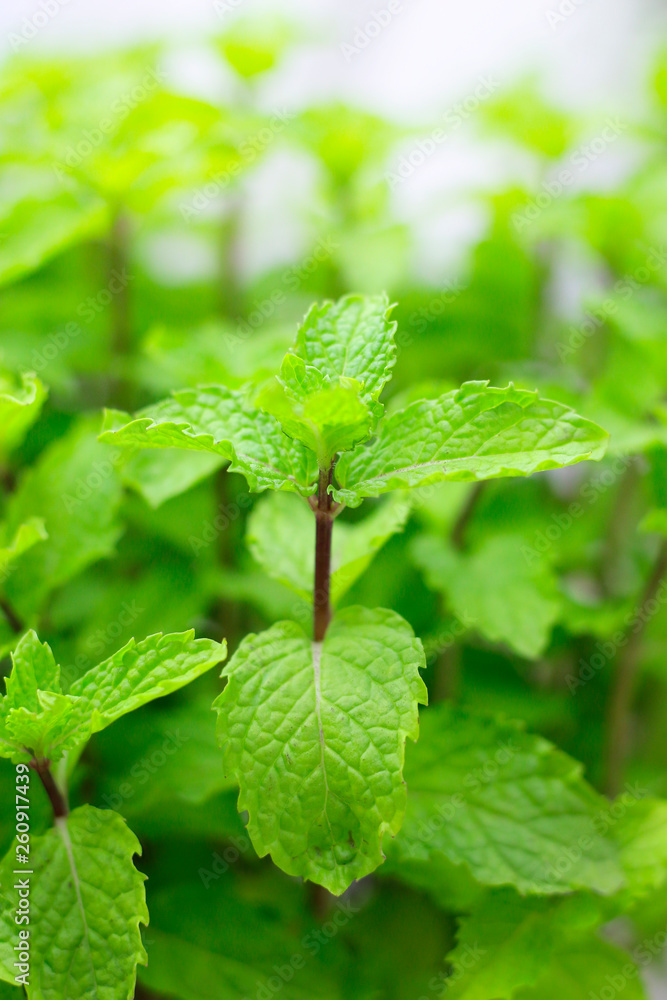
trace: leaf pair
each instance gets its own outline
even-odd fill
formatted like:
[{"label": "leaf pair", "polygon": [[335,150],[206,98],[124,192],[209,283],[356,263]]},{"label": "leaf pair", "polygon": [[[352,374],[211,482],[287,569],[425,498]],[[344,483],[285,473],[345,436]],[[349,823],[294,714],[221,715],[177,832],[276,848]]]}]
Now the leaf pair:
[{"label": "leaf pair", "polygon": [[109,658],[91,669],[72,684],[68,693],[63,694],[60,683],[60,670],[48,645],[41,643],[33,630],[25,634],[13,654],[13,670],[7,681],[7,693],[0,703],[0,754],[17,762],[27,762],[33,757],[56,762],[68,751],[83,746],[92,734],[103,729],[121,716],[156,698],[161,697],[183,686],[225,658],[227,646],[207,639],[195,640],[193,630],[184,633],[152,636],[138,643],[133,639]]}]

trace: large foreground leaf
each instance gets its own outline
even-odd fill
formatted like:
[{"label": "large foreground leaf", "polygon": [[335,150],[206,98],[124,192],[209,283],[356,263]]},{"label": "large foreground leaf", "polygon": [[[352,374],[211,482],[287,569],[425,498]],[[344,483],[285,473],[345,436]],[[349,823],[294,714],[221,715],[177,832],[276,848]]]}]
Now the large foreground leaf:
[{"label": "large foreground leaf", "polygon": [[407,623],[394,612],[380,609],[347,608],[336,616],[323,643],[312,643],[297,624],[283,621],[262,634],[247,636],[223,672],[229,683],[215,704],[219,713],[218,732],[229,772],[236,774],[240,784],[239,809],[249,810],[248,832],[260,857],[270,853],[276,864],[290,874],[300,875],[339,893],[382,863],[382,834],[396,834],[402,823],[406,802],[403,768],[405,737],[418,738],[418,704],[426,702],[426,690],[418,672],[424,663],[422,647]]},{"label": "large foreground leaf", "polygon": [[[81,1000],[85,997],[100,1000],[129,1000],[134,994],[136,966],[146,960],[138,925],[148,923],[143,876],[134,868],[133,855],[142,853],[140,845],[119,814],[83,805],[45,834],[31,839],[31,875],[24,876],[30,883],[30,973],[27,991],[29,1000]],[[21,876],[14,875],[16,852],[14,844],[0,867],[0,978],[13,982],[18,928],[13,919],[19,903],[19,890],[13,888]]]},{"label": "large foreground leaf", "polygon": [[433,400],[420,400],[381,422],[376,440],[343,456],[335,470],[340,489],[333,491],[334,498],[356,507],[364,497],[377,496],[389,491],[449,480],[480,480],[505,476],[528,475],[538,471],[562,467],[587,459],[600,459],[605,451],[607,436],[603,430],[560,403],[540,399],[536,393],[516,389],[511,385],[505,388],[490,387],[487,382],[468,382],[458,389]]},{"label": "large foreground leaf", "polygon": [[185,390],[142,411],[134,419],[116,411],[109,411],[100,440],[121,447],[150,448],[174,448],[214,453],[229,461],[231,470],[243,473],[252,490],[283,489],[311,495],[317,480],[317,470],[314,456],[302,445],[289,439],[282,431],[276,418],[248,406],[244,393],[220,386],[196,390]]},{"label": "large foreground leaf", "polygon": [[391,866],[400,874],[402,863],[419,867],[443,856],[455,865],[465,865],[477,881],[487,885],[509,884],[525,894],[556,894],[584,887],[608,894],[623,886],[623,876],[615,844],[597,832],[596,821],[609,807],[583,780],[580,766],[542,738],[524,733],[518,724],[470,716],[441,703],[423,714],[420,741],[407,758],[405,773],[410,792],[405,824],[390,853]]}]

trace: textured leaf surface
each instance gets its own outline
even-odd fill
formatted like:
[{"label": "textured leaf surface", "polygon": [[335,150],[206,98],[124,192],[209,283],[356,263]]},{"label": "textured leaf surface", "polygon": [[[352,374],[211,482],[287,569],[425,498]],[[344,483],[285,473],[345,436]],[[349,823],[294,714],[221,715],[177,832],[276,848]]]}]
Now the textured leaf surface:
[{"label": "textured leaf surface", "polygon": [[539,656],[546,647],[561,607],[554,576],[545,560],[537,560],[532,566],[521,551],[526,541],[520,534],[509,534],[488,538],[474,552],[461,554],[440,537],[424,535],[416,539],[412,550],[418,565],[424,570],[428,586],[445,594],[449,606],[460,621],[472,624],[484,637],[493,642],[503,642],[522,656],[532,658]]},{"label": "textured leaf surface", "polygon": [[313,305],[299,330],[294,351],[306,364],[315,368],[328,379],[351,378],[363,384],[362,398],[369,402],[377,399],[384,385],[391,377],[396,354],[394,339],[397,324],[388,318],[392,308],[385,295],[371,296],[348,295],[337,301]]},{"label": "textured leaf surface", "polygon": [[240,782],[239,809],[249,811],[248,832],[260,857],[268,853],[284,871],[316,881],[335,893],[342,893],[353,881],[374,870],[382,861],[382,834],[398,832],[405,812],[406,792],[402,778],[405,738],[418,736],[418,703],[425,703],[427,693],[418,672],[424,661],[421,645],[406,622],[393,612],[379,609],[346,608],[333,620],[323,644],[313,644],[297,624],[283,621],[260,635],[247,636],[223,672],[229,683],[214,705],[219,712],[218,733],[228,769]]},{"label": "textured leaf surface", "polygon": [[93,729],[98,732],[121,716],[156,698],[161,697],[187,684],[224,659],[226,655],[226,644],[207,639],[194,639],[194,629],[184,633],[151,636],[138,643],[133,639],[111,657],[90,670],[71,685],[70,694],[83,700],[87,710],[94,718]]},{"label": "textured leaf surface", "polygon": [[623,815],[613,827],[614,836],[620,847],[622,864],[626,873],[629,891],[640,896],[663,885],[667,879],[667,802],[660,800],[630,798],[631,793],[626,791],[619,798],[619,808],[623,807]]},{"label": "textured leaf surface", "polygon": [[21,481],[18,490],[10,499],[7,512],[7,529],[10,535],[31,518],[42,518],[49,538],[23,554],[5,585],[12,604],[23,617],[32,618],[49,592],[80,572],[88,565],[112,552],[121,530],[116,518],[122,492],[113,452],[97,442],[95,431],[97,420],[84,419],[45,450]]},{"label": "textured leaf surface", "polygon": [[333,491],[335,498],[356,507],[364,497],[377,496],[388,491],[448,480],[479,480],[505,476],[528,475],[538,471],[562,467],[587,459],[599,459],[604,452],[607,436],[603,430],[562,404],[538,398],[537,393],[516,389],[511,385],[505,388],[490,387],[487,382],[467,382],[459,389],[432,400],[418,401],[383,421],[373,442],[343,456],[337,466],[335,475],[341,488]]},{"label": "textured leaf surface", "polygon": [[595,819],[609,808],[581,777],[581,767],[542,738],[524,733],[518,725],[470,716],[441,703],[422,715],[420,740],[406,760],[405,777],[410,791],[404,827],[391,849],[392,868],[403,860],[428,862],[441,854],[455,864],[465,864],[477,881],[487,885],[511,885],[524,894],[553,894],[586,887],[606,894],[621,888],[624,879],[615,845],[596,832]]},{"label": "textured leaf surface", "polygon": [[20,384],[15,385],[11,379],[0,372],[0,453],[5,455],[22,441],[27,431],[39,415],[46,396],[46,391],[40,380],[32,374],[22,374]]},{"label": "textured leaf surface", "polygon": [[[112,811],[83,806],[61,820],[44,836],[31,838],[32,873],[30,877],[30,973],[29,1000],[80,1000],[84,997],[99,1000],[129,1000],[134,994],[136,964],[146,961],[139,930],[139,923],[148,923],[143,876],[134,868],[133,855],[141,853],[140,844],[120,816]],[[11,969],[18,930],[13,918],[18,902],[18,894],[14,887],[15,848],[13,844],[0,869],[0,903],[2,910],[0,929],[0,961]]]},{"label": "textured leaf surface", "polygon": [[[312,602],[314,566],[315,519],[311,510],[304,502],[284,494],[273,493],[260,500],[249,516],[246,539],[254,558],[270,576],[288,586],[306,601]],[[392,535],[402,530],[410,513],[410,503],[402,496],[396,496],[381,504],[364,520],[349,524],[339,518],[335,521],[333,532],[332,555],[331,599],[334,606],[369,565],[374,556]]]},{"label": "textured leaf surface", "polygon": [[122,447],[155,448],[176,448],[214,453],[229,461],[231,470],[243,473],[252,490],[283,489],[310,495],[317,480],[317,470],[314,456],[300,443],[290,440],[282,431],[276,418],[248,406],[244,393],[223,387],[211,387],[204,389],[183,391],[140,412],[134,419],[114,411],[109,412],[100,440]]}]

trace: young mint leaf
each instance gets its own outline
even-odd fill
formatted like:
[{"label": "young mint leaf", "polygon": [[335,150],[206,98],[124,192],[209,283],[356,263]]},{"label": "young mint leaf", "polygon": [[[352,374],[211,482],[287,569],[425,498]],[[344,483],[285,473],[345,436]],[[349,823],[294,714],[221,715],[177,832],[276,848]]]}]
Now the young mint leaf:
[{"label": "young mint leaf", "polygon": [[89,739],[92,731],[91,717],[83,700],[68,695],[40,691],[37,696],[38,708],[33,711],[22,707],[10,709],[3,726],[4,734],[0,750],[1,755],[10,756],[14,762],[29,762],[33,757],[39,760],[48,759],[52,764],[61,759],[65,752],[83,744]]},{"label": "young mint leaf", "polygon": [[307,392],[290,390],[284,383],[276,379],[259,394],[257,404],[262,410],[273,415],[279,422],[284,432],[290,437],[300,441],[316,455],[319,468],[327,470],[336,454],[350,449],[358,442],[370,437],[373,414],[359,396],[359,386],[343,385],[326,386]]},{"label": "young mint leaf", "polygon": [[40,642],[34,630],[29,630],[21,639],[12,654],[12,672],[6,680],[6,694],[0,703],[0,711],[3,718],[10,709],[24,707],[31,711],[39,711],[41,707],[38,697],[38,691],[61,693],[60,676],[60,669],[48,644]]},{"label": "young mint leaf", "polygon": [[39,542],[47,539],[48,535],[44,525],[44,521],[40,518],[30,518],[24,523],[19,525],[14,532],[10,543],[0,548],[0,583],[13,562],[21,555]]},{"label": "young mint leaf", "polygon": [[406,735],[415,740],[418,734],[418,703],[426,703],[426,690],[418,672],[424,664],[423,650],[408,624],[393,611],[346,608],[335,617],[323,643],[312,643],[297,623],[281,622],[262,634],[247,636],[223,672],[229,683],[214,705],[218,712],[218,734],[228,768],[240,782],[239,809],[249,811],[248,831],[259,856],[270,853],[275,863],[289,874],[300,875],[338,894],[382,863],[382,834],[396,834],[401,825],[406,803],[406,791],[402,776]]},{"label": "young mint leaf", "polygon": [[393,308],[384,294],[373,296],[347,295],[337,301],[313,304],[299,330],[293,352],[307,365],[317,370],[328,381],[336,384],[340,378],[353,379],[362,384],[361,397],[368,404],[377,400],[383,387],[391,377],[396,355],[394,340],[397,324],[388,318]]},{"label": "young mint leaf", "polygon": [[275,418],[249,407],[244,393],[221,386],[195,390],[185,390],[142,411],[134,419],[115,411],[108,412],[100,440],[121,447],[182,449],[215,453],[230,462],[230,470],[243,473],[251,490],[282,489],[312,495],[317,481],[317,467],[315,459],[300,443],[292,441],[284,434]]},{"label": "young mint leaf", "polygon": [[97,419],[84,418],[46,449],[21,479],[17,492],[10,497],[7,510],[7,530],[10,536],[33,517],[43,519],[49,538],[21,555],[17,570],[6,581],[6,591],[12,605],[21,617],[29,619],[39,611],[47,595],[93,562],[111,554],[121,531],[116,515],[123,493],[113,454],[96,440],[95,427]]},{"label": "young mint leaf", "polygon": [[226,645],[207,639],[194,640],[194,629],[184,633],[152,636],[138,643],[133,639],[111,657],[91,669],[72,684],[67,695],[60,693],[59,671],[48,646],[41,644],[34,632],[29,632],[20,642],[14,654],[14,668],[7,682],[7,694],[0,704],[0,756],[8,756],[17,761],[29,760],[33,756],[55,762],[68,750],[87,742],[92,734],[105,728],[122,715],[182,687],[226,658]]},{"label": "young mint leaf", "polygon": [[420,741],[406,759],[405,776],[410,792],[404,826],[389,852],[392,869],[399,874],[402,861],[428,864],[442,855],[456,865],[466,865],[476,880],[487,885],[511,885],[524,894],[551,895],[585,887],[601,893],[613,893],[625,882],[616,846],[596,830],[596,819],[605,815],[609,805],[581,778],[581,766],[540,737],[524,733],[518,724],[475,717],[441,703],[422,715]]},{"label": "young mint leaf", "polygon": [[448,480],[479,480],[504,476],[527,475],[543,470],[563,467],[587,459],[600,459],[604,452],[607,436],[603,430],[560,403],[539,399],[537,393],[516,389],[511,385],[503,389],[490,387],[487,382],[467,382],[459,389],[432,400],[418,401],[381,422],[376,440],[343,456],[337,466],[335,475],[341,488],[332,490],[333,498],[356,507],[364,497],[378,496],[388,491]]},{"label": "young mint leaf", "polygon": [[23,439],[27,431],[37,418],[42,408],[47,392],[40,380],[34,374],[22,374],[19,385],[7,371],[0,371],[0,455],[6,457]]},{"label": "young mint leaf", "polygon": [[[133,855],[141,853],[141,845],[118,814],[86,805],[59,819],[45,835],[31,837],[30,909],[30,972],[27,990],[29,1000],[80,1000],[84,997],[129,1000],[133,995],[137,965],[146,961],[138,925],[148,923],[143,876],[133,865]],[[18,909],[21,875],[16,875],[16,848],[14,844],[0,866],[0,976],[14,983],[18,930],[14,917]]]},{"label": "young mint leaf", "polygon": [[226,644],[207,639],[194,639],[194,630],[182,633],[153,635],[137,643],[134,639],[106,660],[94,667],[71,685],[70,694],[80,699],[93,720],[92,731],[96,732],[109,725],[121,716],[138,708],[148,702],[178,690],[226,658]]},{"label": "young mint leaf", "polygon": [[[268,575],[294,590],[305,601],[312,602],[314,570],[314,519],[311,511],[303,501],[285,494],[272,493],[260,500],[254,508],[248,520],[246,540],[252,554]],[[332,556],[331,601],[335,605],[369,565],[375,555],[394,533],[402,531],[410,513],[410,501],[397,494],[378,506],[363,520],[351,524],[337,519],[333,533]]]},{"label": "young mint leaf", "polygon": [[445,594],[449,606],[461,622],[474,622],[474,628],[491,642],[503,642],[522,656],[531,659],[540,655],[546,647],[561,607],[555,578],[548,564],[541,559],[531,566],[521,552],[527,541],[518,533],[489,537],[471,553],[459,553],[439,536],[421,535],[414,540],[412,552],[416,562],[424,571],[428,586]]}]

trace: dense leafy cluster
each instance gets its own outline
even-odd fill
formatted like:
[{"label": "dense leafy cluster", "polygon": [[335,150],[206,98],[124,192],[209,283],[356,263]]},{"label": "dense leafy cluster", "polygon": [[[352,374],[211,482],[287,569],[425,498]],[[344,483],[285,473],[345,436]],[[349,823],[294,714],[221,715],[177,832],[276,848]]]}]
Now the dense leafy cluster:
[{"label": "dense leafy cluster", "polygon": [[[489,229],[456,275],[433,287],[410,275],[414,233],[394,217],[386,175],[410,133],[362,111],[334,105],[266,116],[257,92],[295,39],[284,25],[256,33],[241,20],[215,47],[244,99],[224,105],[179,92],[158,49],[77,62],[15,61],[2,69],[3,157],[0,340],[0,646],[6,673],[1,703],[0,998],[20,996],[15,963],[22,900],[18,853],[30,871],[29,1000],[124,1000],[136,995],[184,1000],[288,998],[589,1000],[611,986],[630,1000],[646,997],[640,973],[662,951],[667,910],[667,786],[665,782],[667,501],[665,177],[659,148],[666,112],[661,69],[642,131],[645,162],[618,192],[566,191],[546,204],[519,186],[485,197]],[[238,268],[241,234],[249,238],[254,176],[280,151],[317,170],[304,256],[248,279]],[[522,88],[485,102],[478,111],[479,138],[501,131],[542,176],[572,156],[587,129]],[[590,278],[577,321],[562,313],[553,290],[567,265]],[[217,261],[212,272],[172,272],[156,248],[171,243]],[[624,948],[607,930],[623,916]],[[31,835],[16,834],[19,806]]]}]

